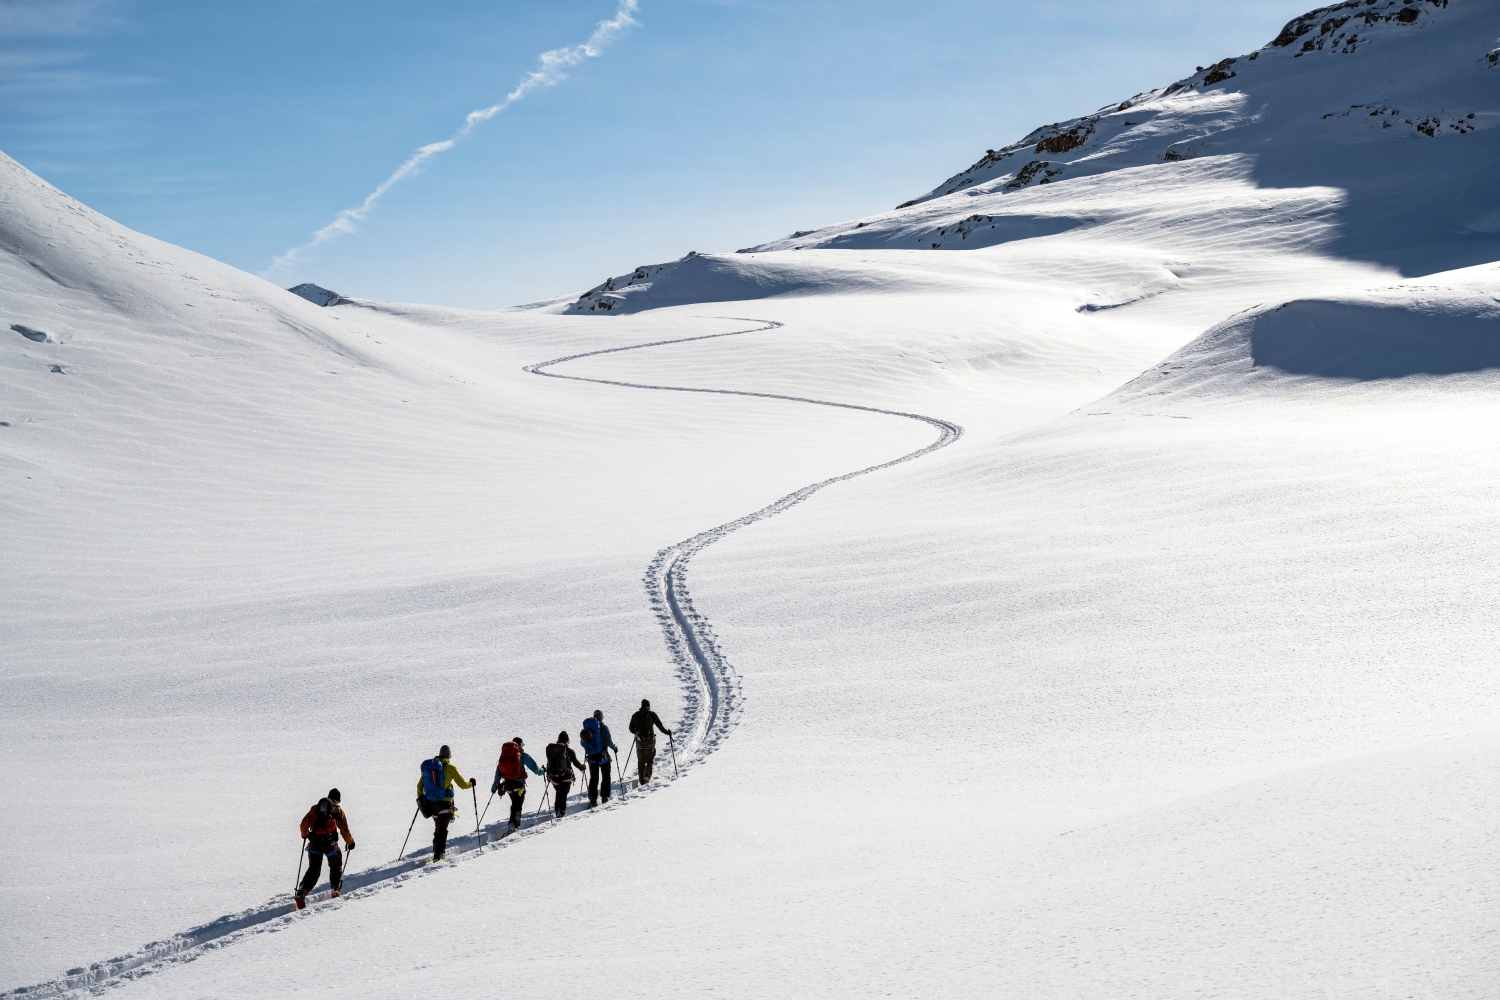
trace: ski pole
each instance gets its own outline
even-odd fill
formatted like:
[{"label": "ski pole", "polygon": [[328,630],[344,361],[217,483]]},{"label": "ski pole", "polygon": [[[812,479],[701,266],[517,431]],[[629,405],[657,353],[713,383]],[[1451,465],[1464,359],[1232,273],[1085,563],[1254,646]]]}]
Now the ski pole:
[{"label": "ski pole", "polygon": [[414,813],[409,829],[397,859],[399,861],[404,855],[405,849],[411,832],[414,827],[415,820],[420,810],[420,802]]},{"label": "ski pole", "polygon": [[674,766],[674,778],[679,776],[676,757],[675,754],[675,741],[671,733],[669,733],[669,744],[671,748],[672,755]]},{"label": "ski pole", "polygon": [[348,875],[352,864],[352,851],[356,848],[352,845],[346,847],[345,852],[345,860],[339,876],[339,884],[335,886],[331,884],[331,889],[341,892],[344,877]]},{"label": "ski pole", "polygon": [[622,789],[628,785],[628,779],[626,775],[626,771],[631,755],[635,749],[635,742],[634,738],[630,747],[627,752],[627,756],[624,768],[621,771],[621,775]]},{"label": "ski pole", "polygon": [[491,804],[495,795],[495,791],[492,788],[492,793],[490,797],[487,801],[487,803],[483,813],[480,818],[480,824],[482,827],[482,822],[485,815],[487,815],[487,811]]},{"label": "ski pole", "polygon": [[294,894],[300,890],[301,875],[303,859],[306,853],[307,838],[303,836],[299,850],[299,861],[296,879],[294,883]]},{"label": "ski pole", "polygon": [[471,785],[471,797],[476,817],[476,850],[481,846],[480,841],[480,832],[479,811],[477,805],[477,794],[476,783]]}]

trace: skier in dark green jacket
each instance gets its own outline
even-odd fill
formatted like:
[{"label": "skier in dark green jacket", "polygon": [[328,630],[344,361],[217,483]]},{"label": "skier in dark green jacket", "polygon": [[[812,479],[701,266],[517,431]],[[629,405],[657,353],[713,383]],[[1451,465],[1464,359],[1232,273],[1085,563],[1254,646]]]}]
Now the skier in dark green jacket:
[{"label": "skier in dark green jacket", "polygon": [[636,741],[639,780],[641,784],[648,783],[652,776],[656,751],[655,734],[657,729],[671,737],[672,732],[663,725],[658,715],[651,709],[649,700],[642,699],[640,710],[633,714],[629,724],[629,729]]}]

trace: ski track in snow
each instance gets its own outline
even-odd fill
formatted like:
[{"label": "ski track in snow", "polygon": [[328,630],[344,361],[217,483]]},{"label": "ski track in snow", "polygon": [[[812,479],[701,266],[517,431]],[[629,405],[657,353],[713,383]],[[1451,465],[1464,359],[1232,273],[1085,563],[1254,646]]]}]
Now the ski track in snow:
[{"label": "ski track in snow", "polygon": [[[699,551],[739,529],[782,512],[828,486],[917,459],[955,442],[963,432],[956,423],[925,415],[768,392],[648,384],[568,375],[545,369],[583,358],[780,329],[782,323],[738,317],[715,317],[764,324],[749,329],[671,339],[584,352],[526,366],[524,371],[541,376],[627,388],[765,398],[903,417],[929,424],[940,432],[933,442],[898,458],[807,485],[747,515],[709,529],[659,551],[647,569],[643,582],[687,692],[685,728],[690,729],[682,757],[673,763],[686,771],[720,746],[738,720],[743,703],[738,674],[722,655],[709,623],[693,606],[686,582],[688,563]],[[198,957],[207,950],[228,946],[246,935],[282,929],[292,920],[311,918],[317,910],[296,911],[290,902],[273,901],[152,943],[130,954],[68,971],[57,979],[0,993],[0,998],[41,998],[85,990],[94,993]],[[385,888],[399,888],[407,879],[458,863],[456,857],[492,843],[537,835],[553,825],[537,808],[524,817],[520,831],[505,833],[501,819],[474,834],[451,838],[448,849],[449,859],[434,866],[422,860],[430,848],[421,848],[392,861],[345,875],[342,899],[354,899]],[[623,780],[623,793],[601,809],[618,808],[641,790],[637,782]],[[330,899],[328,890],[308,895],[309,904]],[[649,792],[664,788],[672,779],[661,779]],[[587,799],[582,786],[577,798]]]},{"label": "ski track in snow", "polygon": [[744,527],[784,511],[830,485],[911,461],[955,442],[963,432],[958,424],[925,415],[781,394],[740,390],[657,385],[561,374],[544,369],[583,358],[677,344],[764,332],[780,328],[783,323],[738,317],[720,318],[764,324],[750,329],[637,344],[579,353],[528,366],[524,370],[538,375],[627,388],[774,399],[903,417],[929,424],[940,432],[932,443],[895,459],[810,484],[750,514],[707,530],[661,550],[648,568],[643,581],[687,691],[686,713],[692,730],[686,746],[687,764],[696,763],[719,746],[738,719],[742,701],[737,671],[722,656],[709,621],[695,610],[685,582],[690,558],[707,546]]}]

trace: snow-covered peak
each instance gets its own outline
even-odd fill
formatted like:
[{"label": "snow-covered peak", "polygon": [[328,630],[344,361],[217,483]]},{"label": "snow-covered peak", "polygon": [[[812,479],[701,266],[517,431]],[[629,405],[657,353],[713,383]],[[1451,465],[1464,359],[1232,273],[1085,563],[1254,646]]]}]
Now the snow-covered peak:
[{"label": "snow-covered peak", "polygon": [[[1258,238],[1317,242],[1322,251],[1422,274],[1500,259],[1500,186],[1492,182],[1500,141],[1500,0],[1350,0],[1296,17],[1260,50],[1200,66],[1191,76],[1070,120],[1047,125],[984,156],[931,191],[884,213],[798,233],[739,251],[743,255],[809,250],[972,250],[1038,237],[1082,236],[1110,225],[1109,240],[1197,240],[1226,217],[1212,203],[1221,193],[1241,205],[1232,213],[1245,231],[1265,229]],[[716,289],[735,266],[707,254],[670,264],[649,266],[610,279],[586,293],[568,310],[593,313],[627,311],[722,297],[706,286],[696,298],[689,274],[713,272]],[[1300,225],[1285,213],[1314,189],[1326,195]],[[1247,206],[1257,196],[1269,228]],[[796,292],[799,283],[789,275],[780,287]]]},{"label": "snow-covered peak", "polygon": [[[1261,120],[1256,115],[1236,116],[1231,109],[1250,103],[1214,99],[1231,93],[1270,98],[1260,92],[1288,85],[1312,102],[1340,91],[1362,90],[1369,103],[1350,107],[1385,108],[1381,128],[1400,127],[1400,134],[1464,134],[1481,126],[1494,126],[1500,119],[1481,120],[1473,109],[1420,107],[1405,113],[1389,108],[1393,84],[1415,83],[1409,71],[1421,62],[1417,45],[1401,51],[1409,33],[1435,26],[1452,29],[1477,15],[1494,14],[1495,4],[1477,0],[1450,7],[1449,0],[1350,0],[1315,10],[1291,20],[1271,42],[1254,52],[1198,67],[1193,75],[1078,118],[1038,128],[1017,142],[995,149],[926,194],[897,207],[905,207],[994,181],[1012,190],[1114,166],[1111,162],[1149,145],[1152,159],[1168,162],[1204,153],[1203,138]],[[1475,86],[1493,92],[1496,80],[1481,81],[1473,71],[1495,65],[1487,46],[1476,45],[1472,60],[1453,59],[1443,77],[1464,76]],[[1331,76],[1326,65],[1288,66],[1288,62],[1311,55],[1323,59],[1354,56],[1363,51],[1363,59],[1339,59]],[[1398,78],[1386,77],[1379,68],[1398,69]],[[1164,136],[1176,142],[1154,142]]]},{"label": "snow-covered peak", "polygon": [[[1263,49],[1200,67],[1192,76],[1080,117],[1038,128],[1017,142],[987,152],[976,163],[892,212],[795,234],[746,251],[892,248],[941,249],[974,247],[970,231],[1014,215],[1013,195],[1080,178],[1143,166],[1165,169],[1183,161],[1224,156],[1248,156],[1249,176],[1261,188],[1332,187],[1348,192],[1335,251],[1420,272],[1478,263],[1500,256],[1500,190],[1491,179],[1500,152],[1500,4],[1492,0],[1352,0],[1295,18]],[[1036,221],[1004,238],[1027,238],[1089,222],[1053,219],[1043,200],[1028,207],[1031,219],[1051,219],[1037,231]]]}]

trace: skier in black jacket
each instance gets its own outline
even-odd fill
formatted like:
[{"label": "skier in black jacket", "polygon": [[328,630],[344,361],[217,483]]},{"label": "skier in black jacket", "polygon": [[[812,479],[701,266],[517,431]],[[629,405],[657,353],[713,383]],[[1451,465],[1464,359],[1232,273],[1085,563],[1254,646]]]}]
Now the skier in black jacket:
[{"label": "skier in black jacket", "polygon": [[545,750],[547,779],[552,783],[556,800],[555,807],[557,817],[562,817],[566,814],[567,800],[573,779],[572,771],[575,767],[580,773],[586,773],[586,768],[569,745],[569,736],[565,730],[558,734],[557,742],[548,745]]},{"label": "skier in black jacket", "polygon": [[635,736],[638,762],[639,783],[644,784],[649,782],[652,775],[656,750],[655,739],[655,731],[659,730],[671,737],[672,731],[664,727],[656,713],[651,710],[649,700],[642,699],[640,710],[633,714],[629,723],[629,731]]}]

